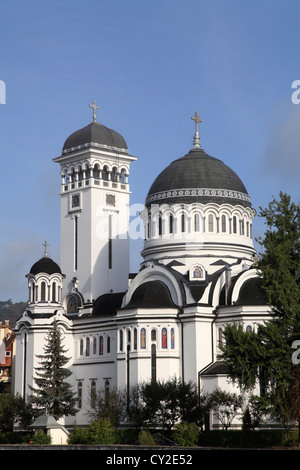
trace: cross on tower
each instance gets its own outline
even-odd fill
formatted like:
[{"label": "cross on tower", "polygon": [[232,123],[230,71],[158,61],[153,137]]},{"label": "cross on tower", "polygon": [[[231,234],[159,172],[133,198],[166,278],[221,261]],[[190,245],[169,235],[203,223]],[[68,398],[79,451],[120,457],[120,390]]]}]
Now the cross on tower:
[{"label": "cross on tower", "polygon": [[196,133],[198,133],[198,124],[203,121],[202,120],[199,116],[198,113],[198,111],[196,111],[194,116],[191,117],[192,121],[193,119],[196,125]]},{"label": "cross on tower", "polygon": [[199,117],[198,112],[197,110],[194,115],[190,118],[195,122],[196,127],[194,139],[193,144],[194,144],[193,147],[195,149],[200,148],[200,140],[198,132],[198,124],[203,120]]},{"label": "cross on tower", "polygon": [[97,118],[96,117],[96,110],[99,109],[99,106],[96,105],[95,100],[93,100],[91,105],[90,103],[89,106],[92,110],[93,108],[93,122],[96,122]]},{"label": "cross on tower", "polygon": [[44,256],[44,257],[48,257],[47,248],[49,245],[46,240],[44,244],[41,244],[45,247]]}]

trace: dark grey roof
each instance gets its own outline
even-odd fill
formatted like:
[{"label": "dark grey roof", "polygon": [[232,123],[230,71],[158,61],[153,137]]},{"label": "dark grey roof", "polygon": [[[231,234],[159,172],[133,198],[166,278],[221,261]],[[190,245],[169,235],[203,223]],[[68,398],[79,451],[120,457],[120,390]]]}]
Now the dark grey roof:
[{"label": "dark grey roof", "polygon": [[163,282],[159,281],[150,281],[142,284],[133,292],[132,296],[127,308],[167,308],[174,308],[176,307],[172,300],[170,292],[167,286]]},{"label": "dark grey roof", "polygon": [[46,429],[55,428],[61,428],[62,426],[57,422],[53,416],[49,415],[41,415],[34,421],[35,422],[28,427],[34,428],[42,428]]},{"label": "dark grey roof", "polygon": [[228,375],[229,373],[229,369],[228,365],[223,362],[219,361],[216,362],[212,364],[201,372],[201,374],[202,376],[213,375],[213,376],[218,375]]},{"label": "dark grey roof", "polygon": [[30,273],[34,275],[38,274],[39,273],[45,273],[50,275],[56,273],[62,274],[60,268],[57,263],[56,263],[50,258],[46,256],[44,256],[31,267]]},{"label": "dark grey roof", "polygon": [[116,313],[117,309],[121,307],[123,296],[124,298],[125,292],[120,292],[122,293],[109,293],[102,295],[96,299],[94,303],[93,308],[92,314],[96,316],[114,315]]},{"label": "dark grey roof", "polygon": [[209,155],[201,149],[192,149],[188,154],[174,161],[160,173],[153,183],[148,193],[146,200],[146,205],[167,203],[165,204],[185,203],[189,204],[195,202],[203,203],[214,202],[218,204],[227,203],[234,205],[251,206],[250,198],[243,183],[236,173],[220,160]]},{"label": "dark grey roof", "polygon": [[126,142],[122,136],[117,132],[102,125],[96,122],[92,122],[83,128],[76,131],[69,136],[66,140],[63,147],[63,153],[69,151],[73,150],[79,147],[85,146],[89,146],[98,145],[116,149],[122,150],[127,153],[128,148]]}]

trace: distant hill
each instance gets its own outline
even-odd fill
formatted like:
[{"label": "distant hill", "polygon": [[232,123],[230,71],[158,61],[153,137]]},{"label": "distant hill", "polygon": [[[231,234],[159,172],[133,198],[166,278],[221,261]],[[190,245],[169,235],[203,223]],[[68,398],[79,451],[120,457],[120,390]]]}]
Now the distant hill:
[{"label": "distant hill", "polygon": [[27,304],[27,302],[23,302],[13,303],[11,299],[10,299],[6,301],[0,301],[0,322],[4,323],[7,320],[9,320],[9,324],[12,329],[15,326],[16,322],[20,317],[25,309]]}]

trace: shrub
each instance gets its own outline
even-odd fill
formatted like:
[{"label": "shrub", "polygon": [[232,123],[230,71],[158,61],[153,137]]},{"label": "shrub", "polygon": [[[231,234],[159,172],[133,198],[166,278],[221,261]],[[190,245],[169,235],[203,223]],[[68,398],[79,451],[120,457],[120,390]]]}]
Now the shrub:
[{"label": "shrub", "polygon": [[179,423],[175,425],[175,429],[173,433],[173,437],[177,444],[181,446],[193,446],[197,445],[199,437],[200,432],[198,426],[194,423],[189,423],[183,422],[185,423]]},{"label": "shrub", "polygon": [[47,434],[40,430],[33,436],[33,437],[31,441],[34,444],[40,444],[47,445],[51,444],[51,436]]},{"label": "shrub", "polygon": [[68,440],[68,444],[74,445],[79,444],[89,444],[88,428],[80,428],[76,426],[75,426],[73,430],[69,435]]},{"label": "shrub", "polygon": [[139,444],[143,446],[154,446],[155,444],[154,438],[153,437],[151,433],[147,430],[141,430],[140,434],[139,432],[138,440]]},{"label": "shrub", "polygon": [[92,422],[88,427],[88,436],[89,444],[114,444],[114,430],[110,420],[107,418],[100,418]]}]

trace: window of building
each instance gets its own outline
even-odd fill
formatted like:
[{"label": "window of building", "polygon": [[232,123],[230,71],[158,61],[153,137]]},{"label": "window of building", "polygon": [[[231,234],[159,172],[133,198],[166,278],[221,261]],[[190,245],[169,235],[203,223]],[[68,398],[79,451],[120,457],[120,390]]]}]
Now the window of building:
[{"label": "window of building", "polygon": [[86,356],[90,356],[90,338],[87,338],[86,341]]},{"label": "window of building", "polygon": [[174,349],[175,347],[175,333],[174,328],[171,328],[170,335],[171,335],[170,340],[171,338],[171,349]]},{"label": "window of building", "polygon": [[165,349],[167,348],[167,330],[168,329],[164,328],[162,330],[162,348]]},{"label": "window of building", "polygon": [[140,345],[141,349],[146,349],[146,332],[145,328],[142,328],[140,334]]},{"label": "window of building", "polygon": [[77,388],[77,396],[78,398],[77,405],[80,410],[82,407],[82,381],[78,381]]},{"label": "window of building", "polygon": [[84,341],[82,338],[80,341],[80,355],[83,355],[84,353]]},{"label": "window of building", "polygon": [[101,335],[99,339],[99,355],[103,355],[103,336]]},{"label": "window of building", "polygon": [[94,408],[95,408],[96,402],[96,381],[94,380],[91,381],[90,395],[90,399],[91,407]]},{"label": "window of building", "polygon": [[170,214],[169,219],[169,233],[174,233],[174,219],[172,214]]},{"label": "window of building", "polygon": [[93,353],[95,356],[97,349],[97,339],[95,338],[93,338]]},{"label": "window of building", "polygon": [[41,284],[41,301],[45,301],[46,299],[46,283],[43,281]]},{"label": "window of building", "polygon": [[213,232],[214,230],[214,226],[213,215],[211,214],[209,214],[208,219],[208,230],[209,232]]},{"label": "window of building", "polygon": [[223,233],[226,232],[226,216],[224,215],[222,215],[221,220],[221,228]]},{"label": "window of building", "polygon": [[119,346],[121,353],[123,350],[123,332],[124,331],[120,330],[119,335]]},{"label": "window of building", "polygon": [[134,328],[134,350],[137,350],[137,328]]},{"label": "window of building", "polygon": [[233,218],[233,233],[235,233],[236,235],[237,231],[237,219],[235,215]]}]

